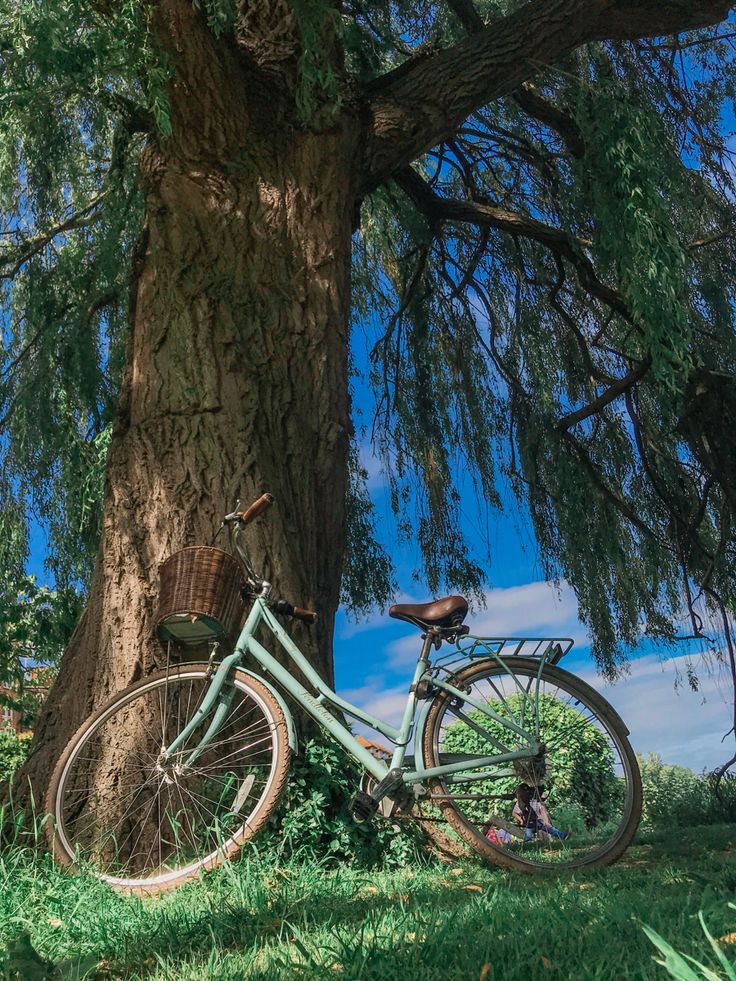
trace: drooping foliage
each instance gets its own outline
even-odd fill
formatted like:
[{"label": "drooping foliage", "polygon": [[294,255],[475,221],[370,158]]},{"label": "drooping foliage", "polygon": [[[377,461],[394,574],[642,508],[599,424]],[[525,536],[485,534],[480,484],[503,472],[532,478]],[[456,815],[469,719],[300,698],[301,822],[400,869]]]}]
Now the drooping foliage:
[{"label": "drooping foliage", "polygon": [[[459,502],[472,481],[485,519],[513,492],[531,517],[546,572],[573,585],[601,667],[613,673],[642,631],[659,639],[675,637],[683,607],[690,610],[691,632],[702,633],[697,594],[723,627],[736,604],[734,446],[721,425],[735,405],[733,170],[729,140],[735,74],[731,31],[724,25],[673,39],[589,44],[513,92],[471,113],[455,133],[364,199],[354,245],[354,364],[376,394],[371,434],[389,478],[397,531],[420,544],[421,574],[431,588],[481,591],[488,583],[488,555],[469,541]],[[60,588],[85,588],[99,533],[105,454],[115,416],[130,318],[129,280],[144,215],[136,168],[147,142],[167,140],[166,85],[171,69],[152,41],[147,22],[152,6],[133,0],[106,5],[82,0],[0,1],[0,285],[3,307],[3,360],[0,369],[0,504],[16,523],[15,546],[2,554],[11,594],[21,595],[28,520],[43,520],[51,538],[50,568]],[[351,0],[343,6],[285,1],[301,40],[279,56],[295,65],[298,126],[321,130],[355,106],[355,89],[521,6],[513,0],[422,2]],[[357,425],[344,596],[358,610],[385,599],[392,582],[389,556],[376,541],[372,506],[359,463],[363,426]],[[200,5],[212,32],[225,41],[264,15],[263,5],[207,0]]]},{"label": "drooping foliage", "polygon": [[374,354],[379,439],[397,485],[395,501],[419,504],[419,542],[424,515],[429,515],[446,581],[476,586],[483,571],[474,561],[458,569],[457,473],[469,472],[488,503],[505,477],[530,513],[548,576],[565,576],[574,587],[601,665],[612,672],[643,631],[663,640],[704,629],[694,601],[700,596],[722,630],[734,608],[732,447],[714,446],[716,416],[726,417],[734,391],[732,164],[728,134],[734,83],[732,38],[724,27],[676,40],[590,45],[528,87],[471,115],[453,138],[427,154],[419,171],[408,172],[365,205],[364,235],[356,249],[368,293],[361,308],[380,311]]}]

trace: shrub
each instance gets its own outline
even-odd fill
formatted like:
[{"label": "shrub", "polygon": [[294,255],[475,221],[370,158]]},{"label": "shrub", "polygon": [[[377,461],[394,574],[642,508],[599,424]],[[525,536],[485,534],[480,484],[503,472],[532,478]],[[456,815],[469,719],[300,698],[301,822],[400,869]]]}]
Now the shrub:
[{"label": "shrub", "polygon": [[[548,760],[549,771],[544,778],[550,789],[549,803],[556,816],[563,810],[571,828],[590,826],[606,820],[621,788],[614,772],[613,754],[605,735],[594,727],[581,725],[581,712],[550,695],[541,695],[538,702],[542,737],[550,749]],[[448,752],[484,755],[492,751],[483,735],[459,720],[450,725],[445,732],[443,749]],[[487,703],[497,714],[518,722],[522,717],[524,703],[522,695],[511,695],[505,699],[505,704],[495,698]],[[467,712],[470,719],[504,744],[509,743],[509,730],[477,709]],[[512,776],[487,785],[487,791],[514,795],[519,783],[519,776]],[[479,805],[480,809],[474,816],[478,821],[483,819],[482,808],[486,805]],[[481,784],[478,792],[485,792],[486,784]]]},{"label": "shrub", "polygon": [[0,784],[4,783],[11,777],[13,773],[25,760],[30,744],[31,734],[24,734],[18,735],[10,729],[0,730]]},{"label": "shrub", "polygon": [[736,777],[726,776],[717,788],[712,775],[698,775],[686,767],[664,763],[660,755],[649,754],[645,757],[639,757],[643,788],[643,825],[651,827],[661,827],[719,823],[736,819]]},{"label": "shrub", "polygon": [[300,746],[300,753],[295,759],[284,796],[274,820],[274,830],[278,839],[278,847],[284,856],[305,852],[318,858],[333,857],[336,861],[353,863],[369,867],[381,866],[385,868],[401,867],[418,859],[421,852],[420,833],[411,821],[391,820],[376,816],[371,824],[361,825],[355,823],[348,809],[349,800],[359,787],[362,771],[340,746],[316,737]]}]

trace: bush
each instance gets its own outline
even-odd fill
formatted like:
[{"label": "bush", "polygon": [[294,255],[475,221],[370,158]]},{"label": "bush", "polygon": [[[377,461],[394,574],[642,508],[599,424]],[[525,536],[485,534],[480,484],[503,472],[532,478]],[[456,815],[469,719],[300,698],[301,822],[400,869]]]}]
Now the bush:
[{"label": "bush", "polygon": [[[556,697],[542,694],[537,701],[542,737],[550,748],[547,760],[548,771],[544,779],[550,790],[549,805],[556,819],[559,813],[564,813],[571,829],[589,827],[606,821],[621,791],[621,786],[615,775],[613,755],[605,735],[593,727],[581,725],[581,712],[575,708],[561,703]],[[450,725],[445,732],[443,749],[448,752],[484,755],[490,752],[488,740],[476,730],[459,720]],[[523,695],[515,694],[506,698],[504,703],[494,698],[487,703],[498,715],[519,722],[523,716],[525,702]],[[509,743],[509,730],[477,709],[466,713],[472,721],[503,743]],[[479,785],[479,792],[510,794],[514,799],[520,776],[514,776]],[[484,820],[484,804],[468,808],[469,813],[478,821]]]},{"label": "bush", "polygon": [[698,775],[686,767],[664,763],[659,755],[649,754],[645,757],[638,756],[641,771],[643,788],[643,825],[651,827],[661,827],[711,824],[736,821],[736,778],[729,776],[722,779],[717,791],[714,778],[708,774]]},{"label": "bush", "polygon": [[277,847],[285,857],[298,853],[312,854],[319,859],[330,857],[341,863],[352,863],[368,867],[399,868],[417,860],[422,850],[419,831],[412,821],[384,819],[377,815],[368,825],[357,825],[348,811],[349,800],[359,787],[362,771],[339,745],[316,738],[301,745],[299,755],[295,757],[285,793],[274,820],[274,828],[278,841]]},{"label": "bush", "polygon": [[0,784],[5,783],[19,766],[26,760],[31,738],[31,733],[18,735],[13,730],[0,730]]}]

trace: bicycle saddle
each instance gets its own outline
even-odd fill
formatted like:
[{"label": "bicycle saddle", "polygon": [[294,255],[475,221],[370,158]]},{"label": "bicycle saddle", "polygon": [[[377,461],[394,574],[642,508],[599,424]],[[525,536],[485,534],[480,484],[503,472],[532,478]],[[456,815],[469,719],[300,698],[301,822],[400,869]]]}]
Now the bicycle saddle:
[{"label": "bicycle saddle", "polygon": [[462,596],[454,595],[424,604],[396,604],[391,606],[388,612],[390,617],[406,621],[421,627],[435,627],[448,628],[461,625],[468,611],[468,601]]}]

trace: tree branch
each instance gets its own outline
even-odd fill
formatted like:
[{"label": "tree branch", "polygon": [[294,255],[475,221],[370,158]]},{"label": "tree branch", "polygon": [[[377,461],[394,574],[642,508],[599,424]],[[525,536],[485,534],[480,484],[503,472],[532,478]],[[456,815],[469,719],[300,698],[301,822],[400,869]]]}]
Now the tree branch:
[{"label": "tree branch", "polygon": [[485,203],[444,198],[436,194],[422,178],[411,168],[406,168],[393,177],[399,185],[431,221],[451,220],[472,223],[482,227],[493,227],[511,234],[535,240],[566,260],[575,268],[585,289],[592,295],[632,324],[633,317],[623,296],[617,291],[601,282],[591,261],[582,252],[592,244],[585,240],[575,238],[565,231],[525,215]]},{"label": "tree branch", "polygon": [[602,495],[607,500],[639,531],[644,535],[655,538],[662,547],[666,547],[665,542],[642,520],[634,509],[627,501],[612,490],[604,480],[598,468],[593,462],[585,449],[569,431],[565,430],[560,434],[570,446]]},{"label": "tree branch", "polygon": [[485,29],[486,23],[478,12],[473,1],[474,0],[446,0],[447,4],[457,17],[463,27],[469,34],[478,33]]},{"label": "tree branch", "polygon": [[[524,82],[511,96],[523,111],[558,133],[573,156],[579,159],[585,154],[585,147],[581,132],[574,119],[541,95],[536,87],[529,82]],[[476,34],[482,32],[487,26],[478,12],[472,0],[446,0],[447,4],[453,11],[468,34]]]},{"label": "tree branch", "polygon": [[647,359],[633,368],[622,378],[612,384],[599,396],[588,404],[575,411],[569,413],[560,419],[557,425],[560,430],[567,430],[582,421],[599,412],[609,404],[626,392],[635,384],[642,379],[651,366],[651,359]]},{"label": "tree branch", "polygon": [[108,192],[103,191],[92,200],[87,206],[43,232],[38,234],[0,254],[0,279],[13,279],[25,262],[38,254],[60,234],[83,227],[99,219],[100,213],[95,210]]},{"label": "tree branch", "polygon": [[441,141],[449,139],[472,110],[514,91],[537,71],[540,64],[552,64],[586,42],[610,39],[627,40],[671,34],[704,27],[724,20],[732,6],[731,0],[530,0],[522,7],[443,51],[420,56],[369,84],[364,91],[366,114],[365,145],[359,193],[364,194]]},{"label": "tree branch", "polygon": [[581,159],[585,153],[585,144],[579,128],[574,119],[540,94],[536,87],[529,82],[524,82],[513,94],[514,100],[524,112],[541,122],[560,136],[574,158]]}]

